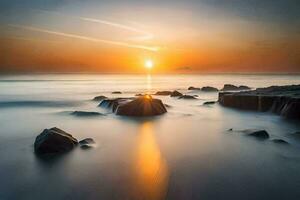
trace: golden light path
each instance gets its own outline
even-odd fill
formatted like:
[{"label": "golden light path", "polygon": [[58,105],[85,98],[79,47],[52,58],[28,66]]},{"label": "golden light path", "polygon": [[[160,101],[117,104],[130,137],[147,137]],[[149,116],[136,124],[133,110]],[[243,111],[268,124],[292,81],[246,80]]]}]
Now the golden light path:
[{"label": "golden light path", "polygon": [[166,195],[167,191],[169,175],[167,164],[161,154],[158,144],[156,143],[155,136],[153,131],[152,122],[146,122],[142,124],[141,129],[139,133],[138,139],[136,167],[136,176],[137,174],[136,183],[136,189],[134,197],[137,199],[157,200],[164,199]]}]

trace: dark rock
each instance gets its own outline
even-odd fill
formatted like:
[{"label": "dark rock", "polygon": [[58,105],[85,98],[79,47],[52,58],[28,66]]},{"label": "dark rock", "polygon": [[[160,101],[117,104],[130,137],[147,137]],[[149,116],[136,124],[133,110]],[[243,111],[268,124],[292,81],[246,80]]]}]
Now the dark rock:
[{"label": "dark rock", "polygon": [[92,148],[94,146],[92,146],[88,144],[82,144],[84,145],[80,145],[80,148],[85,150],[88,149]]},{"label": "dark rock", "polygon": [[112,99],[106,99],[102,100],[98,106],[105,108],[109,108],[112,109],[112,112],[116,112],[115,111],[120,104],[125,103],[135,98],[114,98]]},{"label": "dark rock", "polygon": [[79,144],[83,145],[86,144],[95,144],[95,141],[91,138],[88,138],[84,139],[80,141],[79,140]]},{"label": "dark rock", "polygon": [[203,105],[211,105],[216,103],[216,101],[206,101],[208,102],[204,102]]},{"label": "dark rock", "polygon": [[184,95],[176,90],[174,91],[169,95],[172,97],[179,97]]},{"label": "dark rock", "polygon": [[34,144],[34,149],[36,153],[41,155],[46,154],[57,154],[66,152],[72,150],[78,143],[77,139],[76,139],[71,135],[58,128],[54,127],[55,128],[48,129],[44,129],[44,131],[36,137]]},{"label": "dark rock", "polygon": [[289,143],[282,139],[274,139],[272,140],[274,143],[283,144],[287,144]]},{"label": "dark rock", "polygon": [[151,116],[160,115],[166,113],[167,111],[164,105],[161,100],[157,99],[153,99],[150,95],[145,95],[147,96],[140,97],[135,99],[118,105],[117,109],[115,111],[117,115],[132,116],[140,117],[147,116]]},{"label": "dark rock", "polygon": [[180,99],[189,99],[190,100],[197,99],[197,98],[191,95],[183,95],[178,98]]},{"label": "dark rock", "polygon": [[168,96],[172,94],[174,92],[168,91],[159,91],[154,94],[155,95]]},{"label": "dark rock", "polygon": [[250,136],[251,136],[261,139],[268,139],[269,137],[269,135],[267,131],[263,130],[246,130],[245,132]]},{"label": "dark rock", "polygon": [[263,111],[261,112],[270,111],[287,118],[300,119],[300,85],[292,85],[290,86],[273,86],[265,88],[259,88],[255,90],[250,91],[238,92],[223,92],[219,93],[219,100],[220,104],[224,106],[242,109],[250,110]]},{"label": "dark rock", "polygon": [[233,131],[233,128],[229,128],[231,129],[228,129],[228,131]]},{"label": "dark rock", "polygon": [[200,88],[191,86],[187,89],[190,90],[200,90]]},{"label": "dark rock", "polygon": [[230,84],[225,84],[223,88],[220,90],[225,91],[233,91],[246,90],[250,90],[251,88],[247,86],[241,85],[242,86],[237,86]]},{"label": "dark rock", "polygon": [[96,101],[100,101],[107,98],[108,97],[102,95],[100,96],[93,97],[95,98],[92,100]]},{"label": "dark rock", "polygon": [[201,91],[208,92],[215,92],[219,91],[217,88],[209,86],[205,86],[207,87],[203,87],[202,86]]},{"label": "dark rock", "polygon": [[121,94],[123,93],[119,91],[116,91],[112,92],[112,94]]},{"label": "dark rock", "polygon": [[81,111],[75,111],[71,113],[72,115],[80,117],[87,117],[100,116],[104,114],[97,112],[95,112]]}]

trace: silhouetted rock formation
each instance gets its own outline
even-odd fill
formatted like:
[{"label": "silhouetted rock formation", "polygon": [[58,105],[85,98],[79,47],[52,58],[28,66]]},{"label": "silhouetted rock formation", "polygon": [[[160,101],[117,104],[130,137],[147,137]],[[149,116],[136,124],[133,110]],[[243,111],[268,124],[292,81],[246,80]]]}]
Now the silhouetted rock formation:
[{"label": "silhouetted rock formation", "polygon": [[79,117],[87,117],[100,116],[104,114],[97,112],[82,111],[75,111],[71,113],[73,115]]},{"label": "silhouetted rock formation", "polygon": [[278,114],[287,118],[300,119],[300,85],[292,85],[288,86],[273,86],[265,88],[259,88],[255,90],[251,91],[237,92],[223,92],[219,93],[219,103],[224,106],[242,109],[250,110],[263,111],[261,112],[269,111]]},{"label": "silhouetted rock formation", "polygon": [[122,98],[108,99],[104,99],[99,105],[99,106],[112,109],[112,112],[116,113],[117,115],[134,116],[139,117],[160,115],[168,111],[167,110],[161,100],[152,98],[151,95],[145,95],[135,98]]},{"label": "silhouetted rock formation", "polygon": [[169,95],[172,97],[179,97],[184,95],[176,90],[174,91]]},{"label": "silhouetted rock formation", "polygon": [[153,99],[150,95],[145,95],[147,96],[137,98],[133,100],[132,101],[119,103],[119,104],[115,112],[117,115],[132,116],[139,117],[160,115],[166,113],[167,111],[164,105],[161,100],[157,99]]},{"label": "silhouetted rock formation", "polygon": [[123,93],[119,91],[116,91],[112,92],[112,94],[121,94]]},{"label": "silhouetted rock formation", "polygon": [[191,86],[187,89],[190,90],[200,90],[200,88]]},{"label": "silhouetted rock formation", "polygon": [[96,101],[100,101],[107,98],[106,96],[101,95],[99,96],[94,97],[94,99],[92,100]]},{"label": "silhouetted rock formation", "polygon": [[198,99],[194,96],[190,95],[183,95],[178,98],[180,99],[190,99],[188,100]]},{"label": "silhouetted rock formation", "polygon": [[209,102],[204,102],[203,105],[211,105],[216,103],[216,101],[207,101]]},{"label": "silhouetted rock formation", "polygon": [[44,129],[44,130],[41,134],[36,137],[34,144],[34,149],[37,154],[54,154],[63,153],[72,150],[78,143],[77,139],[76,139],[70,134],[69,134],[58,128],[54,127],[55,128],[48,129]]},{"label": "silhouetted rock formation", "polygon": [[225,84],[223,88],[222,87],[221,91],[233,91],[246,90],[250,90],[251,88],[247,86],[242,86],[244,85],[240,86],[236,86],[231,84]]},{"label": "silhouetted rock formation", "polygon": [[159,91],[154,94],[155,95],[168,96],[172,94],[172,91]]},{"label": "silhouetted rock formation", "polygon": [[201,91],[208,92],[215,92],[219,91],[217,88],[209,86],[204,86],[206,87],[202,87],[201,90]]}]

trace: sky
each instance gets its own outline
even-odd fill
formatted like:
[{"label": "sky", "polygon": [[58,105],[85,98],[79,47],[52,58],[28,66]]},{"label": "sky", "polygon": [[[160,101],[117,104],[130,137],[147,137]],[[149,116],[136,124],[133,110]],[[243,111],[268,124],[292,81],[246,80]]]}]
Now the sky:
[{"label": "sky", "polygon": [[148,70],[144,67],[146,60],[152,60],[154,64],[153,73],[289,73],[300,72],[300,2],[296,0],[190,0],[183,1],[177,0],[138,0],[8,0],[1,0],[0,5],[0,73],[57,73],[61,72],[104,73],[144,73]]}]

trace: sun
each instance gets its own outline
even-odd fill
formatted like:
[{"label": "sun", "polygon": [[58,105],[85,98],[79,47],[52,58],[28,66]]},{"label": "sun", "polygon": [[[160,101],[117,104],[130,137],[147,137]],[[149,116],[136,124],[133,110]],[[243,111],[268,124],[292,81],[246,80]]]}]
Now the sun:
[{"label": "sun", "polygon": [[145,67],[148,69],[152,69],[154,65],[153,61],[150,59],[149,59],[145,61]]}]

